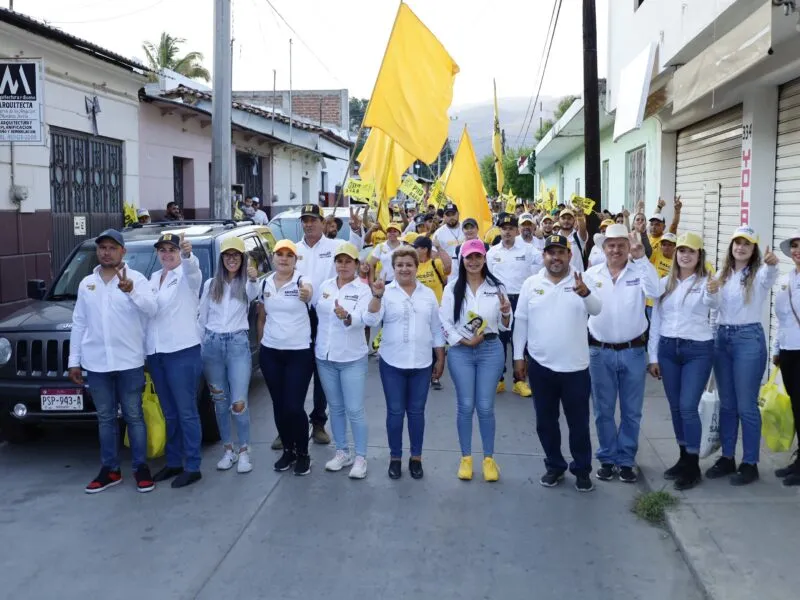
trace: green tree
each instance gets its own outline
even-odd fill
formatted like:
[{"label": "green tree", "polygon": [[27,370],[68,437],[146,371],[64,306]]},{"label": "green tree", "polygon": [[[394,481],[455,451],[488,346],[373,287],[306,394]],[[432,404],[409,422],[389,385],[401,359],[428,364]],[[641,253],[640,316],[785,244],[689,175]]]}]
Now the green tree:
[{"label": "green tree", "polygon": [[537,142],[544,138],[547,134],[552,128],[555,122],[551,118],[543,121],[539,128],[538,128],[534,134],[534,138],[535,138]]},{"label": "green tree", "polygon": [[[533,152],[533,148],[525,147],[508,149],[503,158],[503,170],[505,178],[505,192],[513,191],[516,196],[531,199],[535,197],[534,190],[534,177],[530,175],[520,175],[518,171],[518,161],[521,156],[528,156]],[[480,161],[479,165],[482,179],[485,187],[490,196],[498,196],[495,168],[494,170],[494,158],[491,154],[483,157]]]},{"label": "green tree", "polygon": [[579,98],[573,95],[569,95],[564,97],[560,100],[554,113],[553,119],[548,119],[544,121],[534,134],[535,139],[539,141],[544,138],[558,120],[562,117],[575,101]]},{"label": "green tree", "polygon": [[350,98],[349,101],[349,109],[350,127],[351,131],[357,131],[361,125],[368,103],[368,99]]},{"label": "green tree", "polygon": [[208,82],[211,77],[210,73],[202,64],[204,57],[202,53],[194,51],[181,56],[181,45],[185,43],[186,39],[174,37],[167,33],[163,32],[157,45],[145,40],[142,46],[149,66],[154,73],[149,74],[152,80],[157,80],[157,72],[163,69],[169,69],[191,79],[198,79]]}]

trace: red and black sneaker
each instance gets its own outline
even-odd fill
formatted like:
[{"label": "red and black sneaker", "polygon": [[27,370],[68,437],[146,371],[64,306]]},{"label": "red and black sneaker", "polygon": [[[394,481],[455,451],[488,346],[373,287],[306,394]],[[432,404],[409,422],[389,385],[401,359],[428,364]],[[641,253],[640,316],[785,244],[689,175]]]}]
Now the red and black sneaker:
[{"label": "red and black sneaker", "polygon": [[87,493],[92,494],[101,492],[122,482],[122,477],[119,470],[112,470],[111,468],[103,466],[101,469],[97,477],[86,486],[85,491]]},{"label": "red and black sneaker", "polygon": [[155,483],[148,466],[142,463],[137,469],[134,474],[137,485],[137,491],[141,493],[151,492],[155,487]]}]

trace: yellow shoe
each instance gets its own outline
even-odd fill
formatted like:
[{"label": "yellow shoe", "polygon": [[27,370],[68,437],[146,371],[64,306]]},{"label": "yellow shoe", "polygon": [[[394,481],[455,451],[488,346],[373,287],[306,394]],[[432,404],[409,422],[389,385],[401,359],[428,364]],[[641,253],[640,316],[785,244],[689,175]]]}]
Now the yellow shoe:
[{"label": "yellow shoe", "polygon": [[483,461],[483,473],[485,481],[490,482],[495,482],[499,480],[500,474],[498,466],[494,459],[490,457],[486,457]]},{"label": "yellow shoe", "polygon": [[505,381],[500,381],[497,386],[496,391],[496,393],[501,393],[506,391],[506,386]]},{"label": "yellow shoe", "polygon": [[514,393],[526,398],[532,396],[532,391],[528,384],[524,381],[517,381],[512,388]]},{"label": "yellow shoe", "polygon": [[471,480],[473,476],[473,462],[471,456],[462,456],[459,467],[458,472],[458,478],[466,481]]}]

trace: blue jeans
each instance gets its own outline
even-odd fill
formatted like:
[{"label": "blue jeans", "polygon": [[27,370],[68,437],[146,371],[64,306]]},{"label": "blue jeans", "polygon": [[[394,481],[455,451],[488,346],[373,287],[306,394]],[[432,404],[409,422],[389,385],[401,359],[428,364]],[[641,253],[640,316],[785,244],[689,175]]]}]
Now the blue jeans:
[{"label": "blue jeans", "polygon": [[[621,467],[634,467],[638,446],[638,442],[644,395],[646,370],[646,354],[644,346],[620,350],[590,346],[590,371],[595,421],[599,446],[596,456],[601,464],[612,464]],[[620,405],[620,423],[618,428],[615,419],[617,397]]]},{"label": "blue jeans", "polygon": [[758,405],[758,396],[767,358],[766,340],[761,324],[756,323],[738,326],[720,326],[716,332],[714,370],[720,401],[720,437],[723,457],[733,458],[735,454],[739,425],[741,420],[743,452],[742,462],[750,464],[758,464],[761,435],[761,417]]},{"label": "blue jeans", "polygon": [[702,430],[698,407],[713,366],[714,354],[714,341],[710,340],[702,342],[684,339],[662,337],[659,341],[658,354],[659,364],[664,388],[670,408],[675,435],[678,444],[685,447],[688,453],[699,454]]},{"label": "blue jeans", "polygon": [[498,338],[483,341],[475,348],[458,344],[449,348],[448,359],[448,368],[456,389],[457,405],[457,429],[462,456],[471,456],[472,429],[473,415],[477,407],[479,427],[485,457],[492,457],[494,450],[495,426],[494,404],[497,383],[502,375],[504,359],[502,344]]},{"label": "blue jeans", "polygon": [[335,362],[316,358],[317,370],[326,396],[330,414],[331,427],[335,443],[338,450],[348,451],[347,434],[347,420],[350,422],[356,455],[366,458],[367,448],[367,427],[364,406],[364,398],[365,386],[368,369],[368,359],[365,354],[362,358],[347,362]]},{"label": "blue jeans", "polygon": [[391,366],[382,359],[379,359],[379,370],[387,406],[386,427],[391,459],[400,459],[402,455],[402,440],[405,414],[407,414],[410,445],[410,453],[412,457],[421,457],[425,424],[425,409],[431,380],[432,366],[418,369],[402,369]]},{"label": "blue jeans", "polygon": [[191,472],[200,471],[201,455],[202,429],[197,404],[197,391],[203,367],[200,345],[171,353],[156,353],[147,357],[147,366],[152,378],[166,422],[166,463],[168,467],[178,468],[182,467]]},{"label": "blue jeans", "polygon": [[[248,407],[248,395],[252,369],[248,330],[229,333],[217,333],[206,330],[202,344],[202,356],[204,373],[215,408],[216,418],[220,435],[225,446],[232,447],[231,420],[232,414],[236,425],[239,448],[243,449],[249,447],[250,431],[250,421]],[[232,409],[235,404],[241,404],[241,410],[237,411]]]},{"label": "blue jeans", "polygon": [[126,423],[132,452],[132,466],[134,471],[141,465],[146,464],[147,433],[143,415],[142,402],[145,380],[143,366],[134,369],[112,372],[95,372],[87,371],[87,384],[97,412],[100,448],[102,465],[113,470],[120,470],[119,453],[119,429],[117,425],[117,405],[121,406],[123,416]]}]

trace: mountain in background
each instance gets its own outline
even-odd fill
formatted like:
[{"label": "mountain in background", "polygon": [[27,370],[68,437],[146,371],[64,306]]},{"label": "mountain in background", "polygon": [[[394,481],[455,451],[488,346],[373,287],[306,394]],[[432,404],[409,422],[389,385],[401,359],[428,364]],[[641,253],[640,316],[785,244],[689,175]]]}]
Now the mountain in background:
[{"label": "mountain in background", "polygon": [[[540,119],[544,120],[552,118],[560,98],[540,96],[529,131],[524,143],[517,143],[528,106],[531,101],[529,97],[498,98],[500,126],[505,131],[507,148],[520,145],[535,146],[534,134],[539,127]],[[464,126],[466,125],[474,144],[478,160],[491,153],[491,146],[494,114],[493,101],[487,103],[467,105],[451,109],[450,114],[451,119],[449,133],[452,146],[455,151]]]}]

